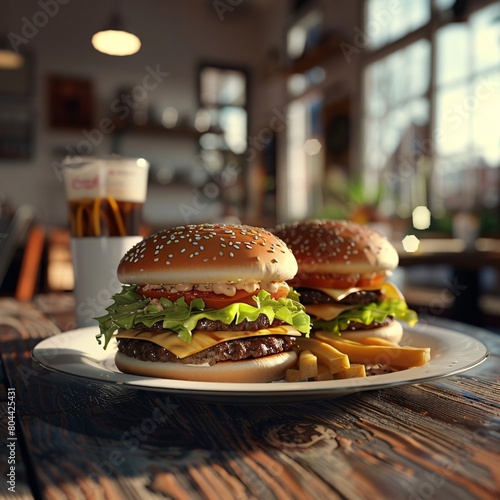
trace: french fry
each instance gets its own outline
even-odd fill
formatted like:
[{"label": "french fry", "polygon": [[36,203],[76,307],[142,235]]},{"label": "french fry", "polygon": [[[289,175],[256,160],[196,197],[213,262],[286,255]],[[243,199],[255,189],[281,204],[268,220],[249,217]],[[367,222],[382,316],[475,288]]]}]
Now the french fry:
[{"label": "french fry", "polygon": [[323,364],[318,364],[318,373],[314,380],[319,381],[329,380],[333,380],[334,376],[331,372],[328,366],[327,366]]},{"label": "french fry", "polygon": [[318,370],[317,357],[309,350],[305,350],[300,353],[299,360],[299,371],[300,379],[305,380],[316,377],[318,374]]},{"label": "french fry", "polygon": [[351,364],[350,368],[345,369],[335,374],[334,377],[336,379],[344,379],[353,378],[366,377],[365,365],[361,364]]},{"label": "french fry", "polygon": [[327,366],[331,373],[335,373],[350,366],[349,358],[346,354],[339,351],[333,346],[314,338],[299,337],[296,342],[296,348],[299,352],[305,350],[311,351],[317,358],[319,362]]},{"label": "french fry", "polygon": [[395,343],[385,339],[378,337],[365,337],[367,338],[357,339],[357,343],[358,342],[365,345],[376,345],[383,346],[396,347],[400,347],[399,345]]},{"label": "french fry", "polygon": [[347,355],[351,363],[372,364],[381,364],[401,368],[399,369],[421,366],[430,360],[430,348],[418,348],[406,346],[404,347],[399,346],[367,345],[358,342],[331,336],[324,332],[315,332],[315,337]]},{"label": "french fry", "polygon": [[300,373],[299,369],[291,368],[290,368],[286,370],[285,378],[286,382],[296,382],[301,380],[300,377]]}]

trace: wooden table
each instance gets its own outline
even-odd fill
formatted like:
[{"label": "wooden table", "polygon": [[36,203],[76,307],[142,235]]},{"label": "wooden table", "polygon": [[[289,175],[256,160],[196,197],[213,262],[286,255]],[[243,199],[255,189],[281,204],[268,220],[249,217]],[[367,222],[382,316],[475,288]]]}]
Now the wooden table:
[{"label": "wooden table", "polygon": [[401,241],[393,242],[399,254],[399,264],[401,268],[409,268],[417,266],[448,266],[452,268],[452,278],[444,282],[440,292],[452,297],[451,318],[457,321],[481,327],[485,325],[484,314],[480,306],[480,298],[484,291],[481,282],[481,272],[487,268],[500,270],[500,240],[491,238],[478,238],[473,246],[467,246],[463,240],[455,238],[443,239],[421,239],[417,252],[405,252]]},{"label": "wooden table", "polygon": [[[306,499],[310,498],[431,499],[500,498],[500,335],[457,323],[451,325],[487,343],[492,355],[481,365],[463,374],[428,383],[395,387],[330,399],[289,404],[244,405],[205,403],[151,391],[139,390],[70,377],[43,369],[30,359],[30,351],[41,339],[74,327],[71,296],[38,296],[33,303],[23,304],[11,299],[0,299],[0,333],[3,370],[0,432],[2,437],[0,497],[57,499],[61,498],[130,499],[159,498],[186,499]],[[10,466],[14,466],[15,494],[8,490]]]},{"label": "wooden table", "polygon": [[477,270],[487,266],[495,268],[500,268],[500,240],[489,238],[479,238],[473,246],[467,246],[464,241],[456,238],[442,239],[431,238],[425,239],[423,238],[420,242],[417,250],[413,252],[409,252],[405,251],[401,242],[397,241],[393,243],[399,255],[399,264],[405,267],[417,265],[448,265],[463,269]]}]

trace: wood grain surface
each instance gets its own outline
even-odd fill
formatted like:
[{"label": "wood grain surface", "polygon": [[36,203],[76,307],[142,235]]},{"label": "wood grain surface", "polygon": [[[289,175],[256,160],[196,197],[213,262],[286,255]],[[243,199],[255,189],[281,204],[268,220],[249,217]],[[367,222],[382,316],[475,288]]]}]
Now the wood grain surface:
[{"label": "wood grain surface", "polygon": [[[72,323],[71,298],[46,296],[28,305],[5,299],[0,300],[1,353],[4,373],[0,431],[6,437],[6,388],[15,387],[18,442],[15,498],[73,499],[82,498],[102,499],[153,498],[191,499],[290,499],[343,498],[465,499],[500,498],[500,430],[499,337],[479,329],[472,332],[488,343],[493,355],[481,366],[464,374],[429,383],[361,393],[340,398],[290,404],[239,405],[207,403],[170,396],[166,393],[129,389],[49,372],[31,360],[31,350],[40,339],[65,329]],[[3,475],[7,458],[4,446],[1,458]],[[10,499],[3,483],[0,494]]]}]

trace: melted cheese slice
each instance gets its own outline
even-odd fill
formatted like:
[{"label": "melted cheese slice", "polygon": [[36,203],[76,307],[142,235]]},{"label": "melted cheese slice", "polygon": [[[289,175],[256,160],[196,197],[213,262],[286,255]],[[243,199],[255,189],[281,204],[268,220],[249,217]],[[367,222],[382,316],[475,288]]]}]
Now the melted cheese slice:
[{"label": "melted cheese slice", "polygon": [[147,330],[145,331],[130,330],[120,331],[115,338],[123,338],[145,340],[152,342],[163,347],[182,359],[186,357],[225,341],[252,337],[272,335],[280,335],[301,336],[300,332],[290,325],[283,325],[276,327],[254,331],[219,331],[215,332],[193,331],[191,343],[187,343],[180,339],[176,332],[171,331],[157,332]]},{"label": "melted cheese slice", "polygon": [[[405,300],[402,294],[394,284],[385,282],[387,283],[375,287],[353,288],[347,290],[329,289],[322,288],[320,290],[336,300],[340,300],[352,293],[362,290],[381,290],[387,298]],[[307,313],[325,321],[329,321],[334,319],[344,311],[358,307],[355,305],[346,305],[327,303],[322,304],[304,305]]]},{"label": "melted cheese slice", "polygon": [[347,289],[319,288],[319,290],[323,292],[338,301],[339,301],[351,294],[358,291],[367,290],[380,290],[389,298],[394,298],[404,300],[404,298],[402,294],[399,290],[393,283],[386,282],[381,285],[370,286],[364,287],[355,287]]},{"label": "melted cheese slice", "polygon": [[355,305],[345,305],[345,306],[326,303],[324,304],[318,304],[304,305],[307,313],[325,321],[329,321],[335,318],[343,312],[343,311],[358,307]]}]

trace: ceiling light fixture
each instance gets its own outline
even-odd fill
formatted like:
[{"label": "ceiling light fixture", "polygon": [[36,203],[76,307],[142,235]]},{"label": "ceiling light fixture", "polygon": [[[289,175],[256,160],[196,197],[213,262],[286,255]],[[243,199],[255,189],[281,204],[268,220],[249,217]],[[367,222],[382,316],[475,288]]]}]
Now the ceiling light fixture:
[{"label": "ceiling light fixture", "polygon": [[21,68],[24,64],[25,60],[23,56],[19,53],[14,51],[11,46],[8,39],[5,35],[0,35],[0,69],[11,70],[15,70]]},{"label": "ceiling light fixture", "polygon": [[[0,36],[0,69],[11,70],[15,70],[21,68],[25,62],[23,55],[13,49],[7,34],[2,33]],[[1,28],[7,28],[4,30],[8,33],[9,31],[8,27],[10,19],[10,2],[6,2],[4,15],[5,25]]]},{"label": "ceiling light fixture", "polygon": [[107,26],[102,30],[95,33],[92,38],[92,44],[96,50],[105,54],[115,56],[126,56],[135,54],[141,49],[141,41],[136,35],[124,29],[122,20],[120,14],[115,14],[111,19]]}]

